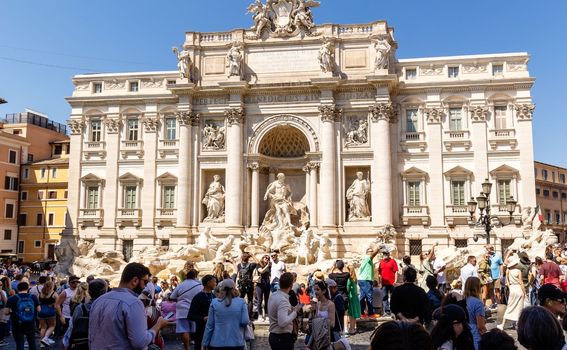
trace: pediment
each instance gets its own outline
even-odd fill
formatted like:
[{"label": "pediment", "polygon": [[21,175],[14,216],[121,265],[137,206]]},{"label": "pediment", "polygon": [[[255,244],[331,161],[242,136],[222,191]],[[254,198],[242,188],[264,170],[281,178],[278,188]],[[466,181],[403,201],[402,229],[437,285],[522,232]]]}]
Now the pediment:
[{"label": "pediment", "polygon": [[474,173],[473,172],[461,166],[455,166],[455,167],[451,169],[444,173],[444,175],[447,177],[462,176],[470,176]]},{"label": "pediment", "polygon": [[103,179],[92,173],[90,173],[80,178],[81,182],[89,182],[93,183],[104,182],[104,179]]},{"label": "pediment", "polygon": [[165,173],[157,177],[156,180],[161,182],[165,182],[167,181],[171,182],[175,182],[179,179],[176,176],[168,172]]},{"label": "pediment", "polygon": [[494,177],[506,175],[516,175],[520,172],[518,170],[508,165],[504,164],[497,168],[491,171],[490,170],[490,175]]},{"label": "pediment", "polygon": [[404,178],[410,177],[417,178],[426,178],[428,177],[428,173],[416,167],[412,167],[408,169],[401,173],[401,176]]},{"label": "pediment", "polygon": [[128,172],[122,175],[118,178],[120,182],[133,182],[140,183],[144,180],[136,176],[129,172]]}]

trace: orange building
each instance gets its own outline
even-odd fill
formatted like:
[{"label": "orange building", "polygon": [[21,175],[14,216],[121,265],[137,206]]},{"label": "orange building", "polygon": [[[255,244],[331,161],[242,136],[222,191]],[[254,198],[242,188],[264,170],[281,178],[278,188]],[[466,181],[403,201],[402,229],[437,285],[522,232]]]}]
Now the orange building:
[{"label": "orange building", "polygon": [[567,228],[566,224],[567,220],[567,169],[552,165],[539,162],[535,162],[536,188],[536,194],[537,202],[541,209],[543,216],[543,220],[545,227],[553,230],[562,242],[567,239]]},{"label": "orange building", "polygon": [[16,253],[16,249],[18,230],[17,222],[18,204],[18,191],[20,180],[20,166],[23,159],[27,159],[27,154],[29,143],[24,138],[2,131],[0,123],[0,177],[3,181],[3,185],[0,188],[0,254]]}]

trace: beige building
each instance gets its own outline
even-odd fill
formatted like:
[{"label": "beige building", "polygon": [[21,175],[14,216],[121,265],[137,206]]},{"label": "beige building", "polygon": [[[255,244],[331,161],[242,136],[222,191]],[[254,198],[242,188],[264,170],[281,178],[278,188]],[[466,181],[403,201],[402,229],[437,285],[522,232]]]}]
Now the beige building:
[{"label": "beige building", "polygon": [[[270,234],[275,212],[296,211],[303,213],[317,234],[327,234],[332,243],[332,255],[340,256],[364,251],[365,245],[390,224],[396,228],[398,251],[415,255],[432,244],[467,246],[482,229],[475,226],[467,209],[467,201],[478,193],[486,177],[495,185],[491,195],[492,213],[508,224],[507,200],[512,196],[518,203],[510,224],[495,229],[496,242],[521,236],[521,209],[536,204],[533,165],[531,88],[535,80],[528,73],[529,54],[518,53],[398,59],[393,29],[384,21],[361,24],[336,24],[314,25],[299,7],[294,19],[274,10],[272,19],[255,15],[254,29],[207,33],[187,32],[181,50],[176,50],[178,71],[80,75],[73,78],[75,89],[68,101],[72,108],[69,124],[71,132],[71,152],[69,174],[69,210],[75,237],[124,252],[129,257],[133,251],[156,245],[185,245],[208,227],[217,237],[247,233]],[[294,209],[267,200],[278,173],[284,173],[291,192]],[[291,0],[283,0],[272,6],[296,6]]]},{"label": "beige building", "polygon": [[567,218],[567,184],[566,180],[567,174],[567,169],[560,167],[536,161],[534,167],[535,172],[536,196],[537,202],[541,209],[543,216],[543,222],[546,228],[552,229],[559,237],[561,242],[565,241],[567,232],[566,222]]}]

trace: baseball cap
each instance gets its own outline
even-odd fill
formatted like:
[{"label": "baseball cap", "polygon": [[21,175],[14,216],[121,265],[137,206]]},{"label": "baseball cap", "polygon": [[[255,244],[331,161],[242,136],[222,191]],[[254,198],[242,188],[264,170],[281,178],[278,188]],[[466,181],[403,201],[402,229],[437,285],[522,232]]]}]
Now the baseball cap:
[{"label": "baseball cap", "polygon": [[567,293],[564,292],[552,284],[544,284],[539,288],[538,293],[538,298],[542,304],[546,299],[559,300],[563,300],[567,299]]},{"label": "baseball cap", "polygon": [[219,289],[233,289],[235,286],[235,284],[233,280],[229,278],[230,279],[224,279],[220,284]]}]

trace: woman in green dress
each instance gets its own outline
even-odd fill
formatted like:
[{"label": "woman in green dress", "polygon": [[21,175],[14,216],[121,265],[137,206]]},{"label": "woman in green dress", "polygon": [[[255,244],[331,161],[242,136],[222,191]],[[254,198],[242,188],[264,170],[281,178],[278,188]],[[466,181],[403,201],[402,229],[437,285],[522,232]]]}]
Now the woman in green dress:
[{"label": "woman in green dress", "polygon": [[361,309],[358,291],[357,288],[357,280],[355,268],[350,263],[347,267],[348,272],[350,273],[350,277],[347,282],[348,304],[348,334],[355,334],[357,330],[356,325],[356,320],[361,317]]}]

